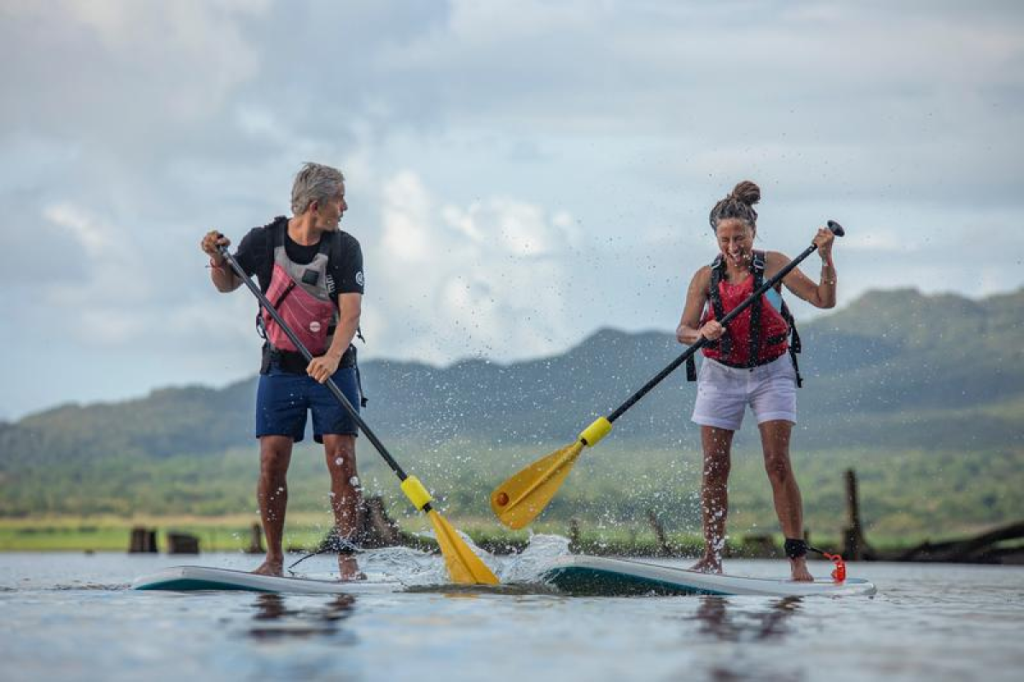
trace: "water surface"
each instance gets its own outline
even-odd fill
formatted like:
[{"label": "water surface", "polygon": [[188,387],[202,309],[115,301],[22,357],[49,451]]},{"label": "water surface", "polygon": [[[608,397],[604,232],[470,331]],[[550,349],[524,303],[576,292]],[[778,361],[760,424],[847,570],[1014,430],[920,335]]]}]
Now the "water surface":
[{"label": "water surface", "polygon": [[[134,577],[183,562],[250,570],[257,560],[239,554],[207,554],[192,558],[127,554],[0,553],[0,680],[269,680],[476,680],[526,682],[545,680],[856,680],[1018,680],[1024,669],[1024,568],[917,564],[852,564],[849,575],[872,579],[880,592],[873,598],[654,597],[624,598],[571,598],[528,583],[542,570],[544,558],[486,558],[503,578],[527,584],[497,591],[430,587],[444,576],[440,560],[404,551],[370,553],[362,563],[372,579],[341,596],[137,592],[127,588]],[[725,565],[729,573],[765,577],[783,575],[782,561],[730,561]],[[324,578],[332,568],[330,557],[315,557],[298,567],[307,575]],[[830,566],[815,562],[811,572],[827,576]],[[685,561],[660,561],[668,565],[685,566]]]}]

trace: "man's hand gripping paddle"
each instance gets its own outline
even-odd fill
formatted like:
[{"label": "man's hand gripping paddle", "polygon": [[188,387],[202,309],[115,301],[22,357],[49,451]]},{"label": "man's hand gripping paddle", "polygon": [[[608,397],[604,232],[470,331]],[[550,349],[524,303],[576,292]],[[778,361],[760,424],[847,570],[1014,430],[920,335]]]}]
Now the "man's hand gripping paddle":
[{"label": "man's hand gripping paddle", "polygon": [[[534,462],[511,477],[495,489],[490,496],[492,509],[502,524],[514,529],[524,528],[543,510],[554,496],[585,447],[592,447],[611,431],[613,423],[660,382],[709,342],[702,337],[608,416],[597,419],[580,434],[575,442]],[[744,301],[720,321],[724,327],[766,292],[777,284],[818,248],[812,244],[771,278],[767,280]],[[842,237],[846,231],[837,223],[830,220],[826,225],[836,236]]]},{"label": "man's hand gripping paddle", "polygon": [[[403,491],[416,508],[427,514],[435,530],[437,540],[453,583],[461,584],[499,584],[497,577],[464,542],[452,525],[431,506],[432,499],[425,487],[417,478],[406,474],[361,417],[332,379],[326,381],[327,387],[356,423],[360,429],[398,477]],[[309,363],[314,358],[266,297],[245,273],[226,247],[220,246],[219,250],[232,269],[258,300],[260,304],[277,323]]]}]

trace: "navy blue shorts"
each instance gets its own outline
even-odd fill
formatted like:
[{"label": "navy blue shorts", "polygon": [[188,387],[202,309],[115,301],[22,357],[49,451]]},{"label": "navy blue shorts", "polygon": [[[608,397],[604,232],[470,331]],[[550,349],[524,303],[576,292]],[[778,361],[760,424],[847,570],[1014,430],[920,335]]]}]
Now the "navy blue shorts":
[{"label": "navy blue shorts", "polygon": [[[327,387],[307,375],[284,372],[275,362],[271,364],[268,374],[260,374],[256,404],[256,438],[271,435],[290,436],[295,443],[303,440],[306,425],[307,411],[311,411],[315,442],[322,443],[324,434],[337,435],[358,435],[356,423]],[[358,413],[360,405],[360,397],[355,366],[338,369],[332,378]]]}]

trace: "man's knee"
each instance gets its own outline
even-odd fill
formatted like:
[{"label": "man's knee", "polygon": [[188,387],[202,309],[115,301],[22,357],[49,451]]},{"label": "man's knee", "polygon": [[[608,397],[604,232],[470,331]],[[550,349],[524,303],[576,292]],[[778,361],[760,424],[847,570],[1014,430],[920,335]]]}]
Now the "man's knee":
[{"label": "man's knee", "polygon": [[290,438],[279,436],[266,436],[260,439],[261,470],[267,475],[282,475],[288,471],[293,444]]},{"label": "man's knee", "polygon": [[335,468],[354,471],[355,467],[355,437],[351,436],[335,435],[337,436],[325,437],[324,441],[325,453],[329,467],[334,471]]}]

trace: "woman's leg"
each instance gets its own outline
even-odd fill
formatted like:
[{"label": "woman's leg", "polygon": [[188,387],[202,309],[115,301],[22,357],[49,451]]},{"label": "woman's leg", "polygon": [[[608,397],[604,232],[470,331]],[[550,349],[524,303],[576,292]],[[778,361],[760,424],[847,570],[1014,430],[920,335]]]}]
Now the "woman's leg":
[{"label": "woman's leg", "polygon": [[722,552],[725,542],[725,531],[728,506],[728,480],[730,469],[730,452],[734,431],[710,426],[701,426],[701,436],[703,452],[703,469],[701,493],[703,530],[705,542],[704,555],[691,569],[711,573],[722,573]]},{"label": "woman's leg", "polygon": [[[774,503],[782,531],[786,538],[803,539],[802,498],[798,485],[792,470],[789,451],[792,423],[784,420],[773,420],[759,424],[763,449],[765,468],[772,486]],[[806,557],[802,556],[790,560],[793,580],[813,580],[806,566]]]}]

